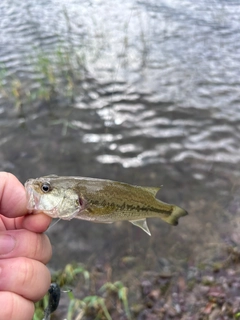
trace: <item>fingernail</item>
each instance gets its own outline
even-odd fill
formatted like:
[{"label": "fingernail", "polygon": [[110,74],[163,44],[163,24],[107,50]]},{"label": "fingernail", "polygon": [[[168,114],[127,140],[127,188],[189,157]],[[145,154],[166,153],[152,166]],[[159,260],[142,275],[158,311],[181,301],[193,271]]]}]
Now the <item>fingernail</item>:
[{"label": "fingernail", "polygon": [[0,235],[0,255],[4,255],[9,253],[14,249],[16,242],[15,238],[14,238],[10,235]]}]

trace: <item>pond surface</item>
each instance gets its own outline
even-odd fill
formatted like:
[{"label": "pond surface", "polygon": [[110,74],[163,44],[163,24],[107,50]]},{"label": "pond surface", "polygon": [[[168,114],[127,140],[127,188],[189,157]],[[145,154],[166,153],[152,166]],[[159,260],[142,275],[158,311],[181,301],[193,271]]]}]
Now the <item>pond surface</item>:
[{"label": "pond surface", "polygon": [[157,219],[150,219],[149,224],[152,238],[127,222],[108,225],[91,223],[83,221],[61,221],[48,231],[53,247],[53,256],[50,266],[57,269],[74,260],[92,264],[110,262],[117,277],[126,272],[120,263],[125,256],[132,256],[136,258],[135,270],[157,270],[168,267],[172,270],[198,263],[207,263],[221,258],[226,241],[239,245],[240,159],[240,5],[238,1],[177,1],[172,0],[132,1],[76,1],[72,0],[50,1],[15,1],[0,0],[0,62],[6,69],[5,86],[9,86],[16,77],[33,89],[38,76],[30,58],[39,48],[48,54],[59,44],[59,37],[68,41],[71,33],[71,44],[84,54],[85,70],[77,86],[79,92],[72,103],[58,99],[24,104],[20,115],[15,105],[0,92],[0,170],[13,172],[23,183],[28,179],[50,174],[86,176],[111,179],[146,186],[163,186],[157,197],[166,202],[177,204],[189,211],[189,216],[182,219],[178,227],[172,227]]}]

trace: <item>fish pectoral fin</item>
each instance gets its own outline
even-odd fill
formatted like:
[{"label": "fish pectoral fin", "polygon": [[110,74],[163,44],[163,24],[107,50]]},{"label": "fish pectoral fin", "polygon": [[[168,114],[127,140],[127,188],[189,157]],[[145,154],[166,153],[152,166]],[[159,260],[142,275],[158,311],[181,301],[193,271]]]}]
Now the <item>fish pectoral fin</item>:
[{"label": "fish pectoral fin", "polygon": [[151,236],[151,234],[147,224],[146,219],[142,219],[138,220],[129,220],[129,223],[130,221],[133,225],[137,226],[143,230],[150,236]]}]

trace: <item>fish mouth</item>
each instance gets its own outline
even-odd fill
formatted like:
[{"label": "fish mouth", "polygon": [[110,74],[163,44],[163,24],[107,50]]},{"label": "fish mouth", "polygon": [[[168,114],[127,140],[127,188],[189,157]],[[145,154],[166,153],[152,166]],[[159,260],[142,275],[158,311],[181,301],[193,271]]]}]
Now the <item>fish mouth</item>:
[{"label": "fish mouth", "polygon": [[32,180],[30,179],[25,183],[25,187],[27,199],[27,210],[30,212],[38,210],[38,208],[40,201],[40,196],[34,190],[32,186]]}]

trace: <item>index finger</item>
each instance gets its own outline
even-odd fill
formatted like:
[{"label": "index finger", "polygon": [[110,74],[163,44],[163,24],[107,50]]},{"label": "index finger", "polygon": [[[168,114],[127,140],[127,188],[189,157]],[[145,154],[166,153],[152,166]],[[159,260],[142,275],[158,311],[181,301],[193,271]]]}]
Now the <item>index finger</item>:
[{"label": "index finger", "polygon": [[5,172],[0,172],[0,214],[10,218],[13,218],[25,215],[27,212],[27,202],[26,193],[24,187],[20,182],[13,174]]}]

